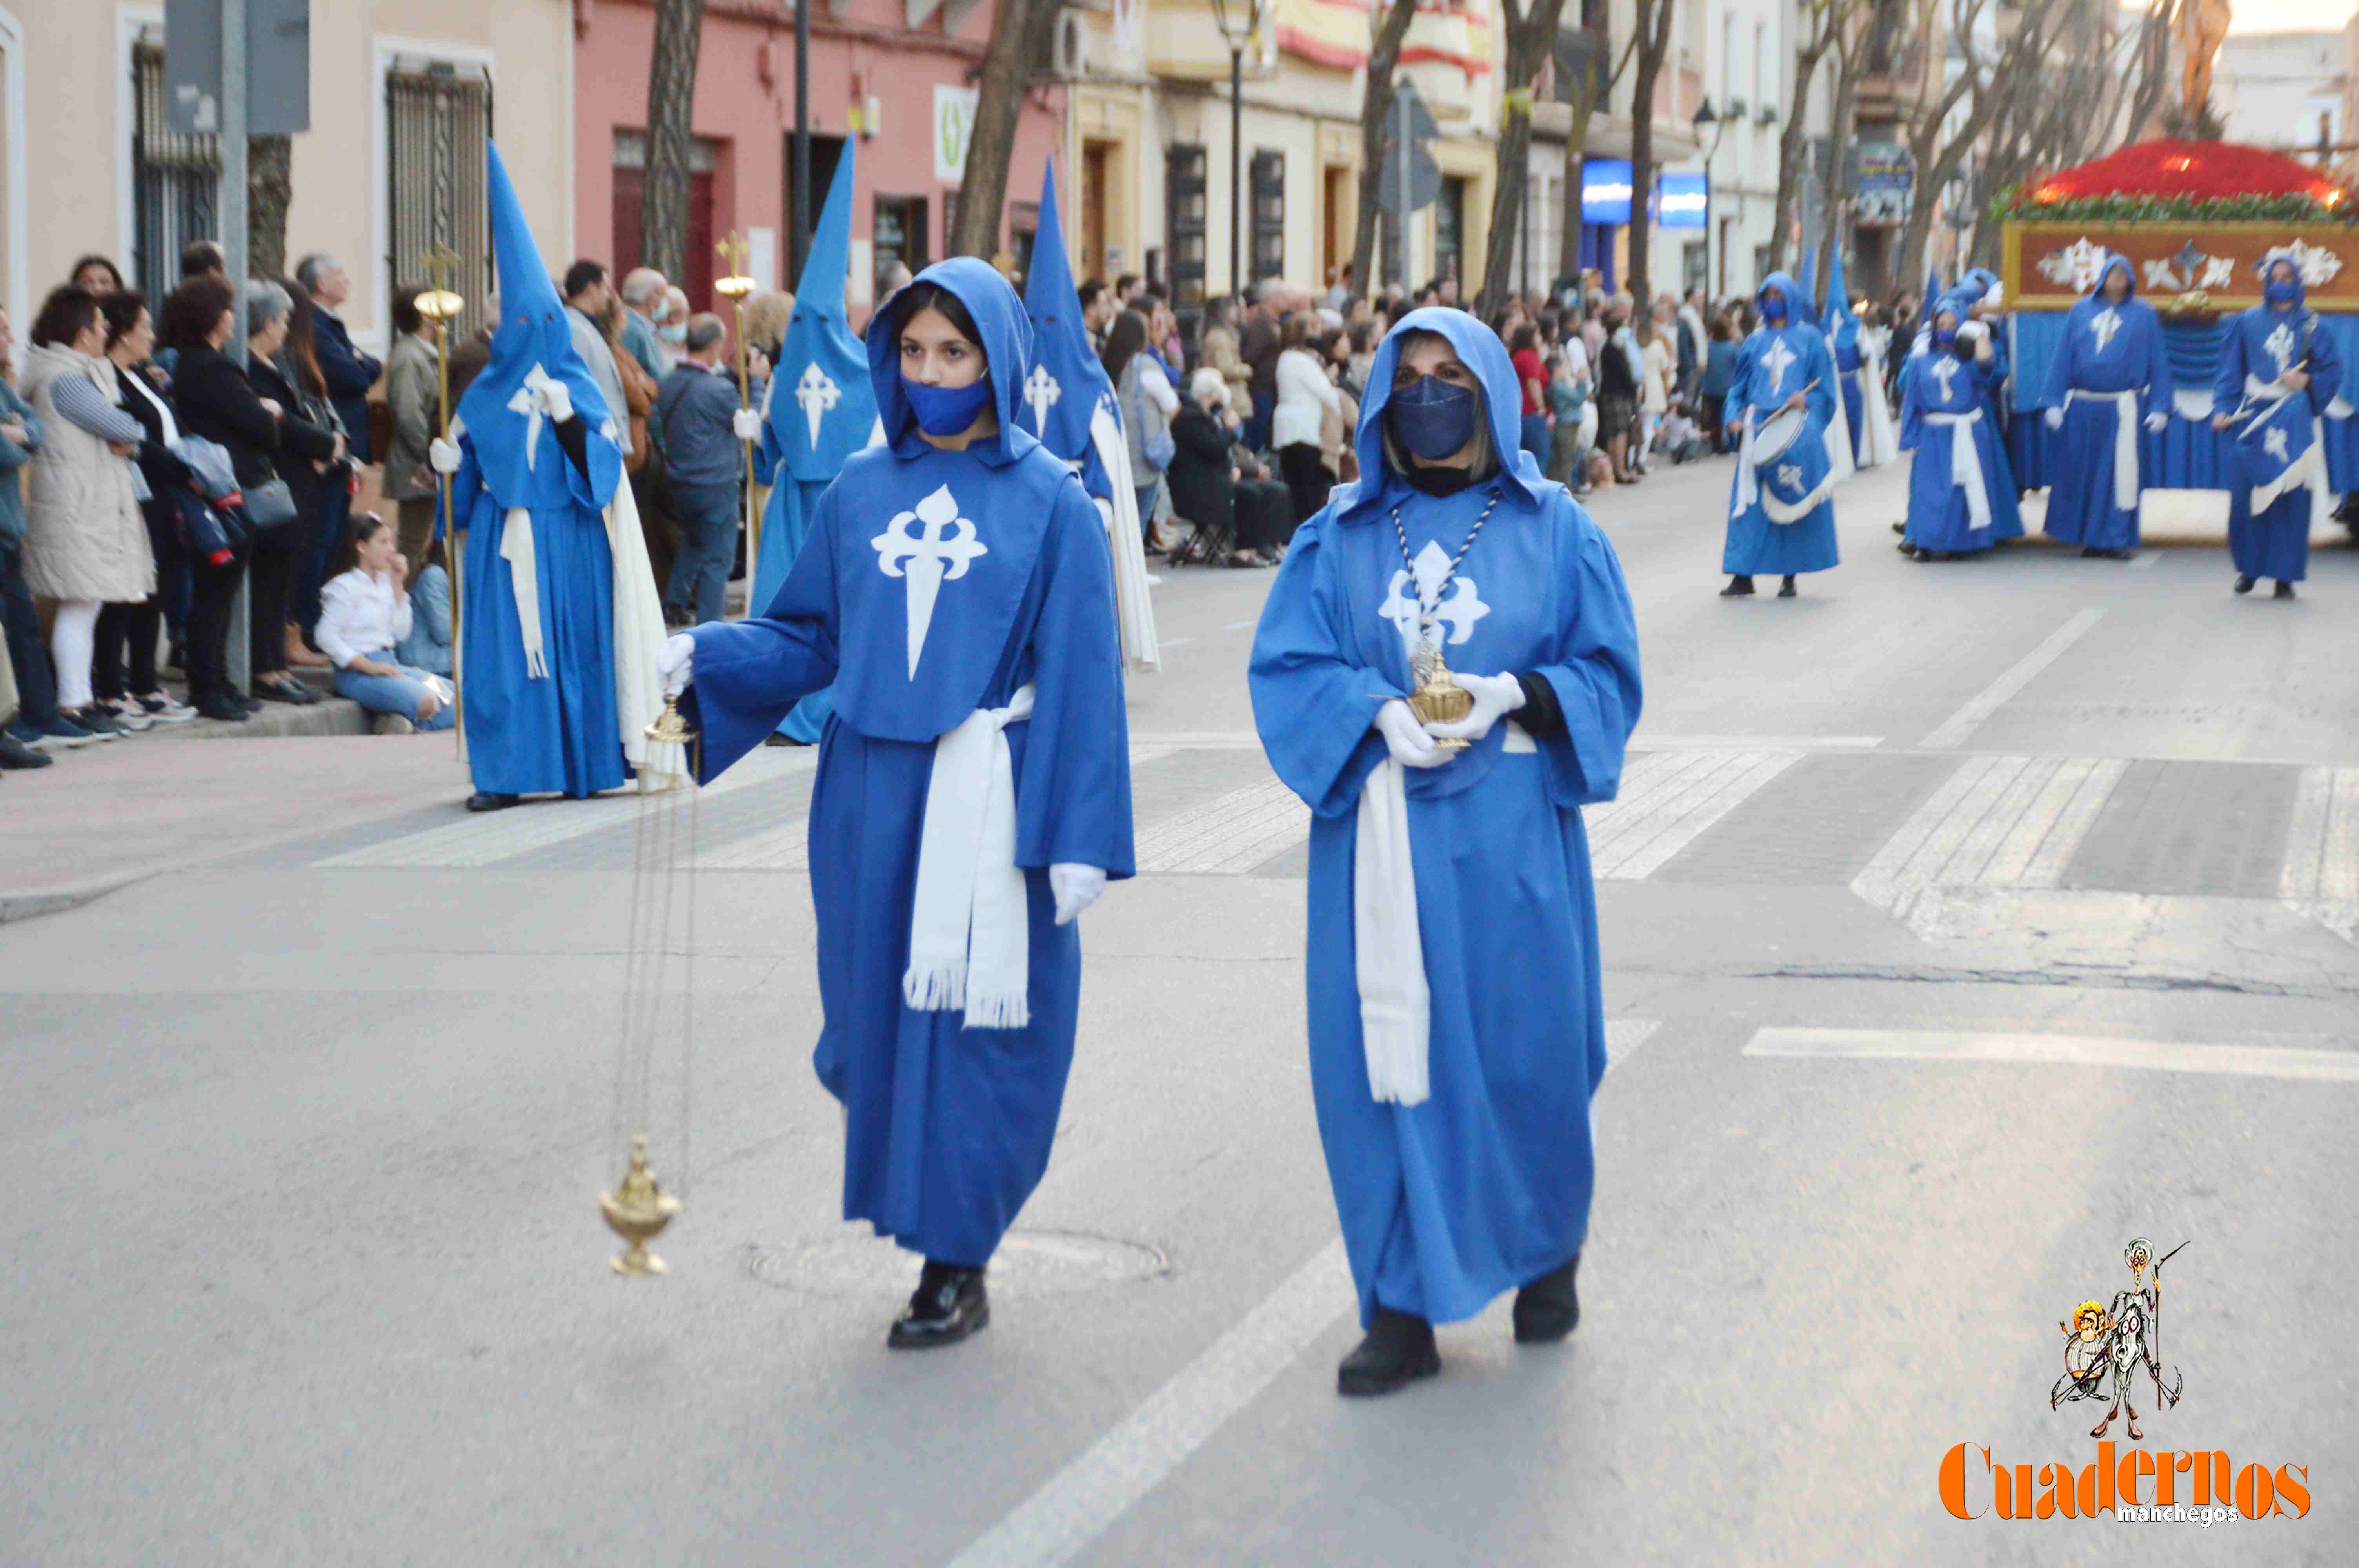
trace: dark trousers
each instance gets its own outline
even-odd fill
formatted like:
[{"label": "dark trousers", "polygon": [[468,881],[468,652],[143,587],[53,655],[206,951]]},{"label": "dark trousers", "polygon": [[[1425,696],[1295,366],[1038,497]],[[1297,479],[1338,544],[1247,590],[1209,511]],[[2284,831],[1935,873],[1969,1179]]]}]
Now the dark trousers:
[{"label": "dark trousers", "polygon": [[628,476],[655,580],[668,584],[679,552],[678,536],[671,519],[669,501],[660,455],[652,451],[641,470]]},{"label": "dark trousers", "polygon": [[53,670],[38,614],[22,571],[22,546],[21,543],[0,545],[0,617],[18,690],[19,708],[17,721],[36,729],[45,729],[60,718]]},{"label": "dark trousers", "polygon": [[254,545],[250,567],[250,668],[255,678],[287,670],[286,632],[290,595],[308,535],[299,521],[265,533]]},{"label": "dark trousers", "polygon": [[[290,608],[287,619],[299,626],[310,643],[321,612],[322,586],[328,578],[328,567],[349,535],[352,495],[348,480],[333,470],[319,481],[316,509],[307,509],[310,531],[290,594]],[[412,558],[413,569],[419,565],[417,557]]]},{"label": "dark trousers", "polygon": [[139,603],[108,603],[102,608],[97,625],[92,664],[92,688],[95,697],[111,702],[156,691],[158,642],[162,622],[161,598],[153,595]]},{"label": "dark trousers", "polygon": [[724,611],[726,590],[739,524],[740,490],[734,479],[712,483],[690,483],[673,478],[669,486],[673,507],[682,524],[683,543],[669,577],[664,599],[667,605],[699,623],[721,620]]},{"label": "dark trousers", "polygon": [[1723,421],[1724,413],[1724,397],[1706,395],[1701,397],[1703,416],[1702,421],[1710,434],[1712,451],[1724,455],[1732,449]]},{"label": "dark trousers", "polygon": [[[191,704],[228,701],[232,694],[227,667],[227,643],[234,596],[246,562],[239,557],[218,568],[201,558],[188,557],[190,600],[186,625],[185,657]],[[283,665],[284,653],[283,632],[274,625],[272,639]]]},{"label": "dark trousers", "polygon": [[1234,486],[1234,542],[1238,547],[1250,550],[1274,551],[1287,545],[1297,526],[1290,492],[1285,484],[1270,480],[1242,480]]},{"label": "dark trousers", "polygon": [[1323,464],[1321,448],[1305,443],[1297,443],[1282,449],[1278,454],[1283,475],[1293,502],[1294,520],[1299,526],[1325,505],[1335,479]]},{"label": "dark trousers", "polygon": [[1259,452],[1266,449],[1270,437],[1276,400],[1275,394],[1256,392],[1251,395],[1251,410],[1243,432],[1245,445],[1252,450]]}]

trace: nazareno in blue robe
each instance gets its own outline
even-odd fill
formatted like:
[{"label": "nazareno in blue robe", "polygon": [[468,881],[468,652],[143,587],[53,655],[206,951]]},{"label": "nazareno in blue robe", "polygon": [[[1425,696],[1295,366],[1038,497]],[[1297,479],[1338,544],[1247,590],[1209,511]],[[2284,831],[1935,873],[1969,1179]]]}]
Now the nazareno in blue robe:
[{"label": "nazareno in blue robe", "polygon": [[[2171,406],[2172,383],[2158,312],[2137,295],[2135,271],[2125,256],[2109,255],[2090,290],[2067,314],[2061,344],[2052,364],[2042,408],[2063,410],[2056,449],[2049,467],[2050,481],[2043,531],[2069,544],[2101,549],[2136,548],[2140,543],[2139,508],[2117,504],[2115,470],[2124,395],[2131,405],[2129,440],[2142,455],[2145,416]],[[2117,304],[2103,297],[2104,279],[2118,272],[2131,290]]]},{"label": "nazareno in blue robe", "polygon": [[[1406,315],[1377,351],[1355,442],[1363,474],[1299,531],[1260,618],[1249,674],[1256,725],[1275,772],[1312,807],[1306,973],[1311,1074],[1316,1114],[1364,1324],[1378,1305],[1439,1321],[1459,1320],[1571,1259],[1585,1240],[1594,1162],[1590,1100],[1607,1065],[1593,884],[1580,806],[1614,798],[1641,697],[1633,610],[1613,547],[1582,508],[1517,449],[1518,383],[1503,344],[1471,315],[1430,308]],[[1509,719],[1444,767],[1405,772],[1418,916],[1430,998],[1430,1098],[1413,1107],[1373,1098],[1361,1025],[1353,920],[1354,843],[1363,786],[1387,750],[1370,727],[1384,699],[1408,691],[1415,599],[1437,594],[1442,571],[1494,496],[1498,502],[1439,609],[1448,663],[1469,673],[1541,674],[1560,701],[1566,730],[1535,744]],[[1404,332],[1440,331],[1484,383],[1493,449],[1512,466],[1452,498],[1419,495],[1386,465],[1381,422]],[[1411,579],[1394,524],[1396,507],[1419,573]]]},{"label": "nazareno in blue robe", "polygon": [[[2248,402],[2260,403],[2286,370],[2304,367],[2311,377],[2306,391],[2291,395],[2307,398],[2314,418],[2322,416],[2341,387],[2343,371],[2332,334],[2314,320],[2298,285],[2296,300],[2282,312],[2265,302],[2244,310],[2229,322],[2220,369],[2212,390],[2214,413],[2231,414]],[[2230,483],[2229,545],[2235,569],[2241,576],[2290,582],[2304,579],[2317,493],[2304,485],[2287,490],[2258,515],[2252,514],[2248,487],[2238,475]],[[2276,252],[2261,263],[2264,275]]]},{"label": "nazareno in blue robe", "polygon": [[[1913,451],[1905,537],[1917,547],[1953,555],[1983,551],[2020,532],[2018,500],[2006,470],[2000,465],[1998,435],[1989,412],[1988,393],[1998,373],[1995,362],[1959,355],[1937,346],[1920,359],[1903,395],[1902,445]],[[1958,479],[1956,442],[1971,441],[1981,475],[1986,510],[1981,526],[1976,526],[1968,490]]]},{"label": "nazareno in blue robe", "polygon": [[[1749,412],[1756,427],[1779,410],[1795,392],[1805,392],[1809,427],[1798,439],[1821,445],[1834,416],[1838,391],[1835,369],[1822,332],[1808,321],[1805,292],[1788,274],[1774,273],[1762,287],[1778,287],[1788,304],[1787,325],[1774,330],[1765,325],[1748,338],[1722,414],[1724,421],[1739,425]],[[1790,524],[1774,523],[1757,494],[1749,506],[1736,506],[1739,476],[1733,477],[1722,571],[1736,576],[1799,574],[1830,569],[1839,564],[1833,505],[1831,496]]]},{"label": "nazareno in blue robe", "polygon": [[[451,506],[467,528],[460,672],[467,757],[475,788],[489,794],[585,795],[623,785],[626,773],[616,707],[614,566],[603,511],[622,476],[622,457],[610,413],[573,344],[570,327],[495,149],[486,146],[490,210],[502,287],[501,314],[487,363],[460,402],[462,466],[451,481]],[[563,435],[548,418],[511,406],[536,373],[568,388],[575,416]],[[537,661],[527,651],[517,573],[521,554],[513,516],[519,510],[530,519],[532,582],[541,648]]]},{"label": "nazareno in blue robe", "polygon": [[[1068,470],[1015,424],[1015,396],[995,369],[1026,362],[1024,318],[1011,288],[984,263],[954,258],[919,275],[957,295],[982,332],[1002,433],[957,452],[939,451],[919,437],[898,378],[897,323],[881,309],[866,332],[872,384],[891,442],[853,455],[814,510],[810,535],[766,616],[700,628],[684,710],[702,732],[701,773],[711,778],[761,741],[802,695],[833,683],[836,708],[824,730],[810,814],[810,858],[823,1023],[813,1066],[847,1112],[843,1213],[931,1260],[973,1267],[985,1263],[1045,1171],[1074,1046],[1081,962],[1077,925],[1057,926],[1047,868],[1058,862],[1097,866],[1117,880],[1134,871],[1127,744],[1110,567],[1099,515]],[[981,708],[1003,707],[1027,683],[1038,692],[1031,719],[1008,726],[1016,812],[1016,860],[1027,885],[1029,1022],[1019,1029],[966,1029],[962,1012],[912,1010],[903,998],[920,839],[937,739]],[[888,576],[881,562],[935,526],[914,520],[918,505],[945,489],[982,549],[958,576],[944,574],[916,640],[914,568]]]}]

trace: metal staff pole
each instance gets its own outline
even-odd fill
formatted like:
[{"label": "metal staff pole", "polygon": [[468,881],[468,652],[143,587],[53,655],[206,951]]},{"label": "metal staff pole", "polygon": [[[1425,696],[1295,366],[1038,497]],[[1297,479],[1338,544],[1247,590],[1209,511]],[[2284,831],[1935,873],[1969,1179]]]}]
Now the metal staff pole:
[{"label": "metal staff pole", "polygon": [[[754,280],[744,273],[750,247],[742,235],[733,231],[716,248],[728,275],[715,280],[714,290],[733,302],[734,308],[737,379],[739,384],[741,411],[751,408],[748,351],[745,334],[745,302],[755,287]],[[758,515],[754,503],[756,484],[756,443],[744,440],[744,524],[746,532],[747,618],[758,613],[754,593],[758,575],[760,535]]]},{"label": "metal staff pole", "polygon": [[[453,323],[464,308],[465,301],[449,287],[456,280],[461,259],[446,247],[438,247],[425,255],[423,265],[430,287],[415,301],[419,314],[437,322],[436,350],[439,386],[439,438],[450,439],[451,410],[448,337]],[[451,595],[453,729],[460,760],[466,759],[462,706],[462,563],[463,555],[456,515],[452,504],[450,475],[437,471]]]}]

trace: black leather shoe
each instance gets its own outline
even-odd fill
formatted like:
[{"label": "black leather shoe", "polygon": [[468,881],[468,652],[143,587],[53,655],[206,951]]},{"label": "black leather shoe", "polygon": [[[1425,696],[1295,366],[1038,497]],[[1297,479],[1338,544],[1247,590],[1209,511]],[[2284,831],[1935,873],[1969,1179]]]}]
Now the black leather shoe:
[{"label": "black leather shoe", "polygon": [[197,700],[195,707],[200,716],[205,719],[223,722],[247,723],[251,716],[249,708],[244,704],[229,697],[207,697]]},{"label": "black leather shoe", "polygon": [[1789,575],[1783,579],[1777,597],[1790,599],[1799,596],[1795,578]]},{"label": "black leather shoe", "polygon": [[990,1314],[983,1271],[927,1261],[919,1286],[888,1333],[887,1346],[891,1349],[919,1349],[954,1345],[988,1325]]},{"label": "black leather shoe", "polygon": [[2235,580],[2233,592],[2241,595],[2249,593],[2256,585],[2256,580],[2254,577],[2240,575]]},{"label": "black leather shoe", "polygon": [[1753,579],[1749,576],[1733,576],[1728,585],[1720,591],[1720,597],[1733,597],[1750,596],[1756,592]]},{"label": "black leather shoe", "polygon": [[2272,597],[2280,600],[2289,600],[2297,597],[2294,586],[2290,581],[2278,580]]},{"label": "black leather shoe", "polygon": [[519,796],[513,794],[500,794],[479,791],[470,796],[466,803],[466,810],[476,813],[502,810],[517,804]]},{"label": "black leather shoe", "polygon": [[53,760],[47,752],[35,749],[0,729],[0,771],[36,770],[52,765]]},{"label": "black leather shoe", "polygon": [[1906,522],[1894,522],[1891,525],[1891,531],[1897,535],[1905,535],[1906,529]]},{"label": "black leather shoe", "polygon": [[1438,1374],[1440,1366],[1430,1324],[1425,1319],[1378,1307],[1364,1339],[1338,1367],[1338,1393],[1347,1397],[1369,1397],[1391,1393],[1413,1381]]},{"label": "black leather shoe", "polygon": [[1559,1342],[1568,1336],[1579,1324],[1580,1313],[1575,1284],[1579,1253],[1558,1269],[1525,1285],[1518,1292],[1513,1307],[1514,1336],[1517,1343],[1537,1344]]}]

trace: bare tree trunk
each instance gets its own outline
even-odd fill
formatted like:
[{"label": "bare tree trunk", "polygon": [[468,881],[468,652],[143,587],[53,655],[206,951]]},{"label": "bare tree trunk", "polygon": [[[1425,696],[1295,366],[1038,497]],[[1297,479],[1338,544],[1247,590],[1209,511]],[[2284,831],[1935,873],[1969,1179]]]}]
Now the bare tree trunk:
[{"label": "bare tree trunk", "polygon": [[1375,293],[1375,248],[1380,212],[1380,196],[1386,120],[1392,110],[1394,92],[1393,78],[1405,35],[1415,15],[1415,0],[1393,0],[1376,21],[1366,72],[1361,115],[1362,163],[1352,263],[1353,287],[1362,296]]},{"label": "bare tree trunk", "polygon": [[1800,280],[1814,300],[1823,300],[1833,273],[1835,259],[1846,235],[1850,188],[1845,153],[1855,140],[1852,120],[1855,93],[1858,63],[1839,36],[1834,46],[1836,82],[1830,121],[1832,153],[1827,185],[1823,229],[1816,277]]},{"label": "bare tree trunk", "polygon": [[1609,102],[1613,90],[1635,57],[1635,36],[1612,71],[1573,85],[1569,132],[1565,147],[1563,181],[1567,211],[1560,234],[1559,276],[1575,277],[1580,270],[1580,193],[1582,165],[1589,125],[1598,105]]},{"label": "bare tree trunk", "polygon": [[1797,50],[1793,97],[1779,140],[1778,180],[1774,202],[1770,247],[1772,270],[1782,268],[1789,259],[1786,248],[1799,190],[1801,165],[1806,149],[1806,110],[1810,88],[1818,65],[1833,39],[1831,25],[1818,33],[1808,45]]},{"label": "bare tree trunk", "polygon": [[[677,283],[687,276],[691,261],[686,254],[692,111],[705,0],[658,0],[647,100],[647,145],[642,211],[640,261]],[[701,257],[694,264],[711,266],[714,257]]]},{"label": "bare tree trunk", "polygon": [[1530,11],[1524,12],[1516,0],[1502,0],[1506,35],[1506,91],[1502,94],[1502,121],[1496,142],[1493,205],[1478,309],[1486,316],[1504,303],[1509,292],[1516,246],[1528,190],[1533,97],[1558,26],[1563,0],[1533,0]]},{"label": "bare tree trunk", "polygon": [[945,240],[947,254],[991,259],[1000,250],[1008,172],[1025,95],[1035,61],[1045,57],[1059,8],[1056,0],[1000,0],[983,65],[976,110],[960,189],[955,225]]},{"label": "bare tree trunk", "polygon": [[1651,226],[1650,199],[1655,176],[1653,137],[1656,86],[1668,52],[1675,0],[1638,0],[1634,31],[1637,48],[1631,116],[1632,194],[1628,233],[1629,263],[1627,287],[1637,312],[1644,312],[1651,287],[1648,253]]},{"label": "bare tree trunk", "polygon": [[285,135],[252,135],[248,137],[248,198],[247,250],[249,276],[258,278],[279,279],[288,275],[287,229],[291,193],[291,138]]}]

